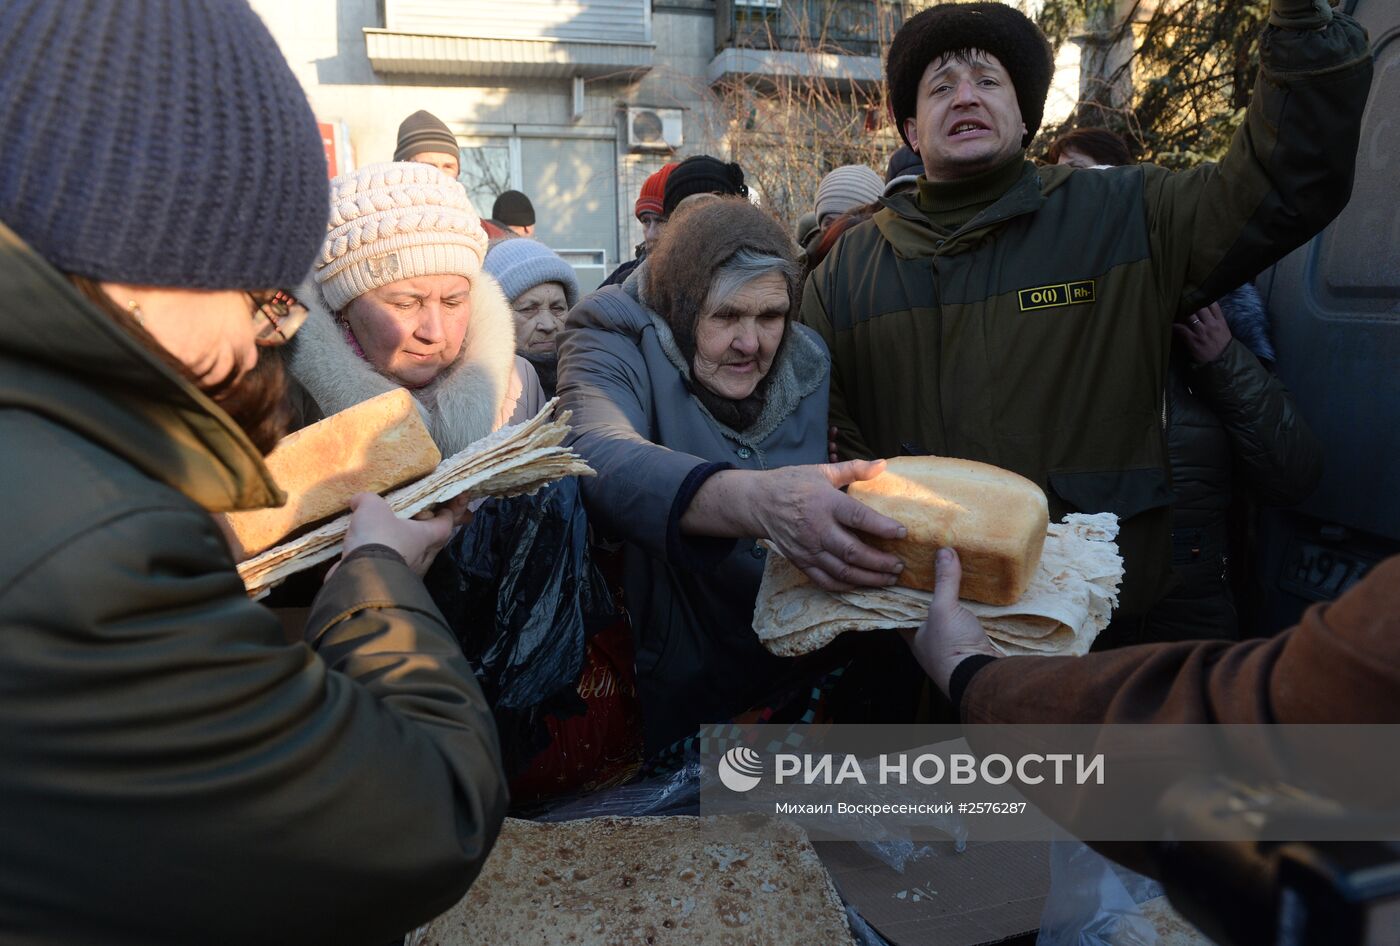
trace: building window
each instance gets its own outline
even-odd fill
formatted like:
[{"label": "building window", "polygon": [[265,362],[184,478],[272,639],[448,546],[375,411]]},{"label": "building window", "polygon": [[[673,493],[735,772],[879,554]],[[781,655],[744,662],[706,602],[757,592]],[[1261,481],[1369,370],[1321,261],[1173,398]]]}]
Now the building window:
[{"label": "building window", "polygon": [[508,137],[459,139],[460,147],[460,180],[481,217],[489,218],[495,198],[506,190],[517,189],[516,176],[512,171],[511,141]]},{"label": "building window", "polygon": [[557,251],[581,251],[580,259],[600,256],[609,269],[620,260],[616,143],[613,139],[532,135],[522,127],[522,134],[506,136],[459,136],[460,180],[482,218],[489,218],[496,196],[509,189],[519,190],[529,197],[536,213],[536,238]]}]

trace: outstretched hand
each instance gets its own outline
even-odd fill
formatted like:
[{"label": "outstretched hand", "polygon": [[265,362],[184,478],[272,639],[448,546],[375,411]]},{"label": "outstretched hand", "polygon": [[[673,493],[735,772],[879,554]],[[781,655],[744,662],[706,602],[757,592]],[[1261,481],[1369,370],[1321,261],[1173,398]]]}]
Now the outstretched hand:
[{"label": "outstretched hand", "polygon": [[867,545],[861,534],[888,539],[902,538],[907,533],[904,526],[841,492],[841,487],[877,476],[884,468],[884,461],[855,461],[833,464],[788,467],[764,472],[764,490],[753,510],[762,534],[817,585],[827,590],[842,591],[858,586],[881,587],[893,584],[904,567],[897,557]]},{"label": "outstretched hand", "polygon": [[955,550],[945,547],[937,552],[935,588],[927,619],[917,632],[908,631],[904,634],[920,665],[944,694],[948,693],[950,679],[954,669],[964,658],[977,654],[998,655],[976,617],[959,599],[961,572],[960,560]]}]

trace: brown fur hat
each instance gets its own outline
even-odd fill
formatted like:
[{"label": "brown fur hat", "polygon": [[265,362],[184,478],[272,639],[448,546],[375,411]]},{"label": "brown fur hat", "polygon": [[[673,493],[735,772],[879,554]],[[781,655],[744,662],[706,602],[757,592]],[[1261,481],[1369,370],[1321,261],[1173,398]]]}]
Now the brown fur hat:
[{"label": "brown fur hat", "polygon": [[740,197],[721,197],[684,204],[671,216],[655,249],[646,258],[644,294],[646,304],[669,325],[685,358],[693,357],[695,329],[716,271],[742,249],[787,260],[794,265],[788,279],[789,321],[796,315],[800,300],[801,276],[797,249],[786,229],[768,213]]}]

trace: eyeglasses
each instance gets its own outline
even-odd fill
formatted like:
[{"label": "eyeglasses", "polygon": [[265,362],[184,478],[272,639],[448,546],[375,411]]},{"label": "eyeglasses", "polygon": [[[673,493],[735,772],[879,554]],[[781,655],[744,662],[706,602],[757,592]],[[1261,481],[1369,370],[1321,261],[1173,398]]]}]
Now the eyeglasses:
[{"label": "eyeglasses", "polygon": [[286,291],[278,290],[270,293],[247,292],[254,306],[253,319],[255,326],[255,343],[262,345],[277,345],[290,339],[305,321],[309,310]]}]

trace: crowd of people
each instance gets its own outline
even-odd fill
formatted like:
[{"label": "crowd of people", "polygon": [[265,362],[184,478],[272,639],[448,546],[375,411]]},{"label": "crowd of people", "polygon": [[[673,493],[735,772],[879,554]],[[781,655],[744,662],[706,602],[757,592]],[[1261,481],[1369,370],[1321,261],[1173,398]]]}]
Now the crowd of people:
[{"label": "crowd of people", "polygon": [[[409,521],[373,494],[356,496],[342,558],[295,601],[305,625],[291,644],[273,611],[248,599],[213,514],[285,502],[261,459],[284,434],[391,390],[407,389],[444,456],[557,402],[571,417],[568,443],[596,472],[568,495],[589,522],[589,554],[628,620],[630,652],[615,666],[641,725],[633,776],[680,765],[703,727],[734,721],[1320,721],[1400,719],[1394,559],[1329,609],[1271,640],[1244,640],[1230,600],[1231,517],[1251,503],[1297,503],[1319,482],[1322,451],[1273,371],[1267,312],[1249,280],[1326,225],[1345,206],[1372,66],[1366,33],[1350,18],[1315,0],[1272,0],[1259,81],[1242,130],[1221,163],[1178,174],[1140,163],[1110,131],[1083,128],[1033,155],[1052,70],[1051,48],[1033,22],[1003,3],[938,4],[907,20],[891,43],[886,74],[900,146],[883,173],[857,164],[831,169],[794,232],[750,199],[742,167],[704,154],[663,166],[643,183],[634,208],[645,243],[594,292],[582,293],[573,267],[534,237],[535,210],[525,193],[502,192],[484,220],[460,183],[456,136],[426,110],[405,118],[392,157],[330,179],[312,110],[274,40],[244,0],[149,6],[140,17],[92,16],[87,0],[17,0],[0,7],[0,434],[7,542],[0,571],[0,941],[132,943],[285,941],[386,943],[451,906],[482,869],[508,807],[512,782],[493,714],[453,627],[423,577],[478,520],[463,499]],[[1087,658],[1000,658],[958,598],[958,556],[940,551],[938,592],[921,631],[851,634],[802,659],[769,655],[750,628],[765,558],[776,550],[826,590],[891,586],[905,566],[873,543],[905,531],[842,491],[909,453],[964,457],[1011,469],[1044,488],[1053,520],[1071,511],[1117,513],[1126,574],[1115,619]],[[499,575],[523,608],[537,602],[512,574]],[[1064,289],[1051,306],[1025,301],[1042,288]]]}]

